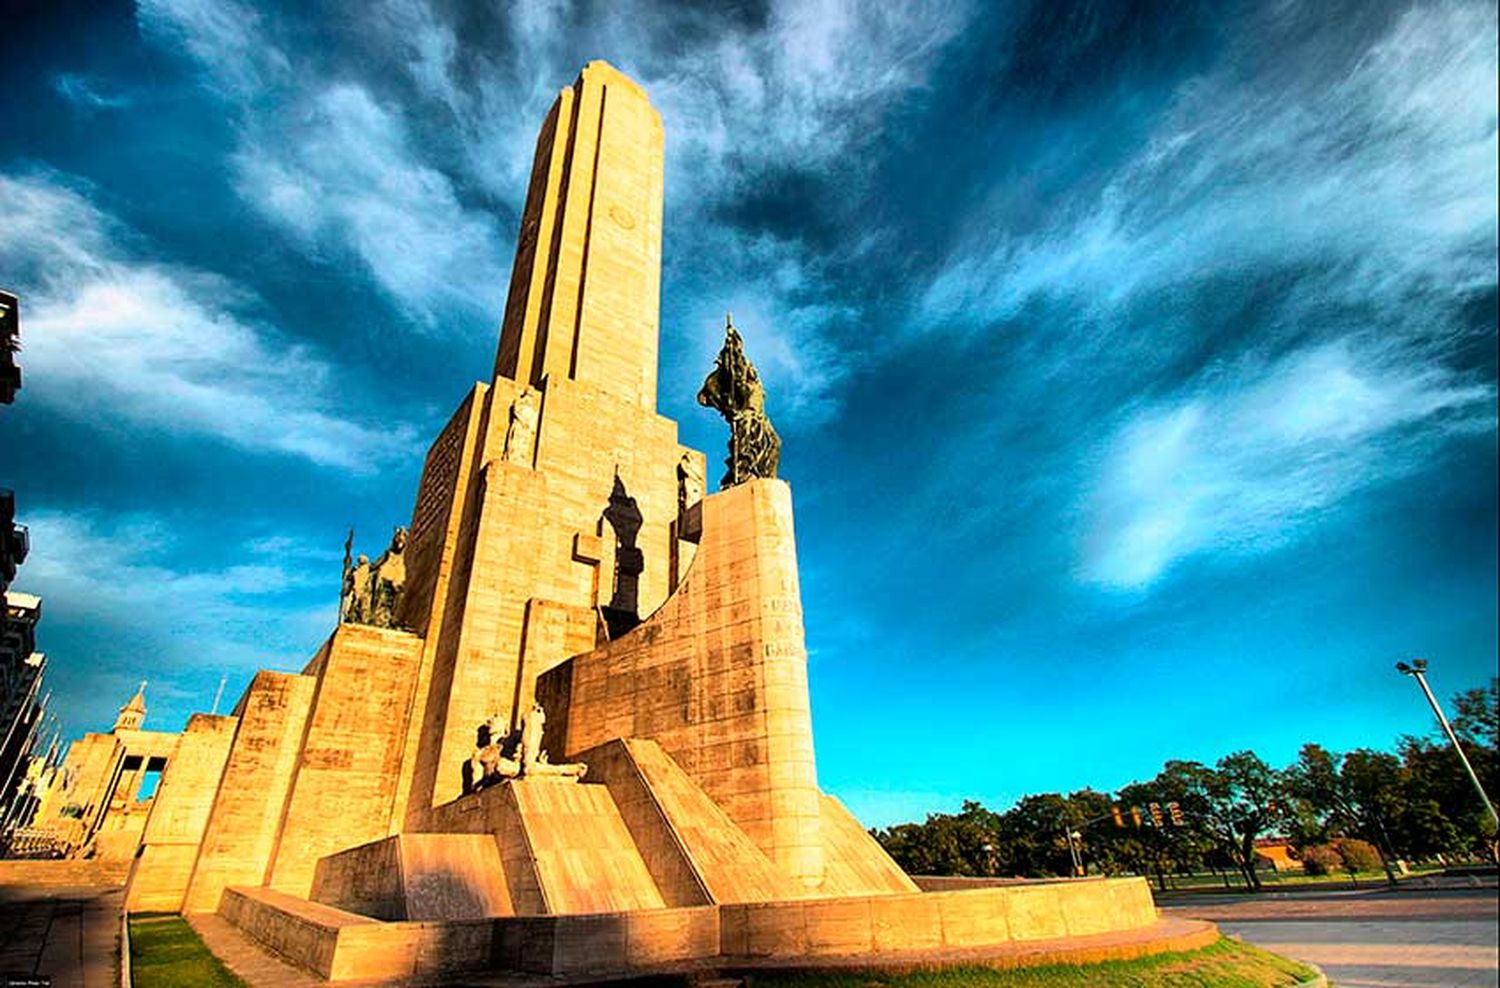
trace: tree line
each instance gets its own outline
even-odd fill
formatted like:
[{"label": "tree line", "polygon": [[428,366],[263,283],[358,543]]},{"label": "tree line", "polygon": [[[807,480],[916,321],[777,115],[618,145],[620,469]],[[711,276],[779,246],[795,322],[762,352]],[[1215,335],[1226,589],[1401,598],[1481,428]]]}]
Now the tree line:
[{"label": "tree line", "polygon": [[[959,812],[870,831],[907,873],[926,875],[1048,877],[1080,873],[1151,875],[1165,888],[1169,875],[1209,871],[1238,876],[1247,888],[1260,889],[1255,841],[1278,835],[1302,850],[1309,870],[1334,866],[1331,849],[1342,845],[1350,871],[1369,849],[1393,882],[1400,862],[1494,857],[1496,834],[1490,817],[1447,739],[1436,732],[1428,737],[1402,736],[1392,752],[1363,748],[1339,754],[1309,742],[1291,765],[1276,769],[1249,750],[1227,755],[1212,765],[1191,761],[1168,761],[1153,780],[1129,784],[1112,794],[1091,789],[1026,796],[1002,813],[967,800]],[[1487,687],[1467,690],[1454,697],[1452,725],[1487,793],[1495,794],[1500,777],[1500,677]]]}]

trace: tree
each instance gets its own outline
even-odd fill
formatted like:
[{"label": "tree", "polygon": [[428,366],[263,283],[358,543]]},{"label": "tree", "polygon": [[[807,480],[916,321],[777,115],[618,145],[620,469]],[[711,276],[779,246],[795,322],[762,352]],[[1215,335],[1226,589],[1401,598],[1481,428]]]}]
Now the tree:
[{"label": "tree", "polygon": [[1280,816],[1287,799],[1284,777],[1249,750],[1227,755],[1218,761],[1209,794],[1216,804],[1216,815],[1227,832],[1238,844],[1232,853],[1245,873],[1251,888],[1259,890],[1261,885],[1257,871],[1254,846],[1256,838],[1271,827]]},{"label": "tree", "polygon": [[1362,748],[1343,756],[1330,752],[1315,744],[1305,744],[1301,750],[1297,762],[1286,771],[1287,788],[1301,802],[1322,816],[1325,834],[1342,834],[1370,841],[1380,849],[1380,860],[1391,883],[1397,882],[1391,861],[1397,856],[1389,834],[1389,825],[1404,809],[1406,802],[1400,762],[1395,756]]},{"label": "tree", "polygon": [[1061,876],[1071,874],[1072,864],[1065,834],[1074,824],[1067,801],[1061,794],[1049,793],[1024,797],[1000,818],[1000,853],[1005,873],[1030,877]]},{"label": "tree", "polygon": [[1392,862],[1397,856],[1389,834],[1388,821],[1395,821],[1405,809],[1406,799],[1400,760],[1393,755],[1368,749],[1357,749],[1345,756],[1341,777],[1355,811],[1354,835],[1377,847],[1380,861],[1391,885],[1397,881]]},{"label": "tree", "polygon": [[[1445,738],[1440,741],[1406,736],[1399,741],[1400,755],[1406,775],[1409,803],[1431,803],[1453,827],[1454,841],[1442,848],[1442,852],[1475,855],[1492,853],[1488,842],[1494,839],[1493,826],[1457,756]],[[1482,748],[1467,749],[1476,771],[1493,793],[1496,758],[1491,750]]]},{"label": "tree", "polygon": [[1199,836],[1223,853],[1239,872],[1249,889],[1259,890],[1261,886],[1255,863],[1255,839],[1281,817],[1287,797],[1282,776],[1249,750],[1222,757],[1213,769],[1196,762],[1169,761],[1151,785],[1170,800],[1177,801]]},{"label": "tree", "polygon": [[871,832],[901,868],[909,874],[930,875],[987,876],[996,874],[996,848],[999,842],[999,817],[975,801],[965,801],[959,814],[929,814],[923,824],[903,824]]},{"label": "tree", "polygon": [[1453,707],[1456,712],[1450,723],[1460,739],[1468,745],[1493,751],[1500,747],[1500,677],[1494,677],[1488,687],[1475,688],[1459,693],[1454,698]]}]

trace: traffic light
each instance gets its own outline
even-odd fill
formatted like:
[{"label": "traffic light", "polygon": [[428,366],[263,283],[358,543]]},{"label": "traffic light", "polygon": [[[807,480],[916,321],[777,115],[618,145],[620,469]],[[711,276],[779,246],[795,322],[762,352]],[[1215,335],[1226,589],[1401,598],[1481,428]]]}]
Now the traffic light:
[{"label": "traffic light", "polygon": [[1174,826],[1184,826],[1184,818],[1179,803],[1175,801],[1167,803],[1168,812]]},{"label": "traffic light", "polygon": [[1154,826],[1159,827],[1163,827],[1163,816],[1160,804],[1156,802],[1150,802],[1148,807]]},{"label": "traffic light", "polygon": [[1139,828],[1142,826],[1142,815],[1139,806],[1131,806],[1131,814],[1134,827]]},{"label": "traffic light", "polygon": [[1277,802],[1273,799],[1268,799],[1266,806],[1267,813],[1273,816],[1277,814],[1278,810]]},{"label": "traffic light", "polygon": [[1121,829],[1125,826],[1121,809],[1118,805],[1113,805],[1111,809],[1114,826]]}]

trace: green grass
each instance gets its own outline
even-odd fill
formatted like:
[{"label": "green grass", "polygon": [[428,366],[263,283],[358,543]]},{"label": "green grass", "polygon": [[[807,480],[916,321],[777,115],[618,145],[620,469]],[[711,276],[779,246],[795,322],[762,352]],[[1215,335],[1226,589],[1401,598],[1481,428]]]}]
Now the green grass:
[{"label": "green grass", "polygon": [[[1263,888],[1273,889],[1279,886],[1296,885],[1348,884],[1352,880],[1348,872],[1341,871],[1321,876],[1313,876],[1295,872],[1282,873],[1266,872],[1259,873]],[[1190,875],[1168,875],[1169,890],[1209,888],[1225,888],[1224,880],[1220,876],[1209,873],[1198,873]],[[1412,867],[1407,875],[1398,877],[1400,882],[1406,882],[1441,873],[1443,868],[1435,866]],[[1378,870],[1357,872],[1353,880],[1360,884],[1384,884],[1387,880],[1385,871]],[[1237,874],[1231,874],[1227,891],[1244,891],[1244,884]],[[1157,889],[1157,878],[1153,875],[1148,877],[1153,889]]]},{"label": "green grass", "polygon": [[904,974],[818,973],[780,975],[756,974],[753,979],[754,988],[1101,988],[1283,988],[1313,979],[1315,972],[1306,966],[1234,940],[1222,937],[1217,943],[1196,951],[1164,954],[1127,961],[1118,961],[1084,966],[1056,965],[1009,970],[967,967]]},{"label": "green grass", "polygon": [[232,974],[206,947],[185,920],[174,914],[135,913],[129,919],[131,969],[134,988],[245,988],[244,982]]}]

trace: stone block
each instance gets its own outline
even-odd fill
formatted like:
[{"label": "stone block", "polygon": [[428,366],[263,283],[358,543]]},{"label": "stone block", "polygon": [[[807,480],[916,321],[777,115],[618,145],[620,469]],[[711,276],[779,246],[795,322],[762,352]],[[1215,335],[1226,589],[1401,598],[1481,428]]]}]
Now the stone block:
[{"label": "stone block", "polygon": [[744,957],[792,957],[805,955],[809,949],[805,915],[805,902],[794,901],[721,906],[721,916],[733,911],[741,911],[744,917]]},{"label": "stone block", "polygon": [[807,952],[812,955],[850,955],[871,953],[875,948],[870,901],[866,898],[813,899],[804,904],[804,918]]},{"label": "stone block", "polygon": [[[1020,941],[1063,937],[1068,935],[1068,925],[1062,909],[1062,891],[1053,884],[1015,886],[1006,889],[1007,915],[1011,939]],[[949,894],[957,896],[976,896],[986,894],[978,892],[957,892]],[[1075,906],[1082,902],[1083,896],[1075,897]],[[1108,892],[1100,888],[1097,893],[1107,897]]]},{"label": "stone block", "polygon": [[874,950],[880,952],[937,949],[944,945],[944,921],[940,901],[931,896],[919,895],[872,896],[867,900],[869,908]]},{"label": "stone block", "polygon": [[719,910],[712,906],[637,911],[627,914],[626,964],[628,969],[635,970],[684,961],[712,958],[719,954],[720,944]]},{"label": "stone block", "polygon": [[1008,917],[1013,895],[1011,888],[994,888],[923,894],[936,901],[940,912],[944,945],[950,948],[971,948],[1005,942],[1013,938],[1013,931]]}]

